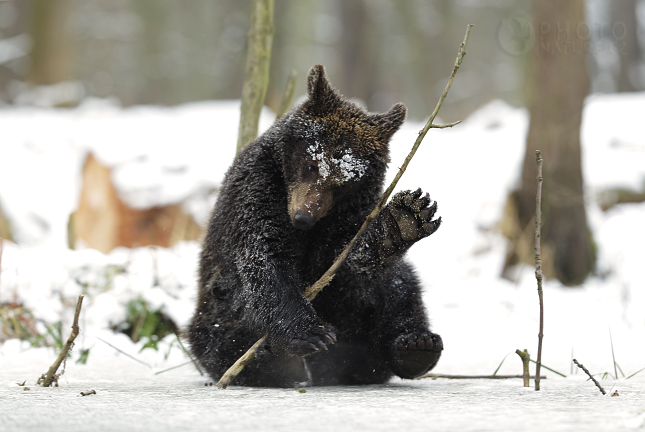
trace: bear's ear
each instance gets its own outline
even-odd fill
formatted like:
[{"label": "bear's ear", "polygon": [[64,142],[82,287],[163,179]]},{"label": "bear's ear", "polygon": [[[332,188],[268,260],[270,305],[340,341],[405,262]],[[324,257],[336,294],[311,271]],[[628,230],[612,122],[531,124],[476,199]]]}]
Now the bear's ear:
[{"label": "bear's ear", "polygon": [[308,74],[308,94],[311,100],[320,101],[324,99],[326,95],[334,92],[334,91],[326,77],[325,69],[323,65],[315,65],[310,70]]},{"label": "bear's ear", "polygon": [[402,103],[396,103],[387,113],[378,114],[374,114],[371,116],[374,123],[378,129],[381,136],[389,140],[394,133],[400,128],[406,118],[407,110],[406,106]]}]

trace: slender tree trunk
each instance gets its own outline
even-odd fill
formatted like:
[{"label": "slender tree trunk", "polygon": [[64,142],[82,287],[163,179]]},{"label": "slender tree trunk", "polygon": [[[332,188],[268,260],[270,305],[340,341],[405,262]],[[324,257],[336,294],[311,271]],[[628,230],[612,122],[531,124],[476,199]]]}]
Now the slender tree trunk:
[{"label": "slender tree trunk", "polygon": [[248,48],[244,83],[242,92],[241,111],[237,148],[237,153],[257,137],[260,113],[263,106],[268,86],[271,52],[274,30],[273,20],[274,8],[274,0],[252,0],[251,26],[248,36]]},{"label": "slender tree trunk", "polygon": [[73,79],[72,54],[71,38],[68,31],[67,20],[71,7],[70,0],[32,0],[29,13],[31,17],[30,34],[33,39],[33,48],[30,55],[32,63],[28,79],[30,83],[38,85],[47,85]]},{"label": "slender tree trunk", "polygon": [[641,59],[641,49],[638,35],[637,4],[636,0],[622,0],[611,3],[614,18],[612,22],[611,33],[612,39],[619,56],[619,70],[617,80],[617,90],[620,92],[630,92],[642,90],[642,82],[640,78],[638,69]]},{"label": "slender tree trunk", "polygon": [[580,129],[583,104],[589,85],[585,55],[588,42],[588,33],[585,21],[583,0],[533,0],[533,23],[536,34],[536,41],[527,85],[530,122],[520,188],[514,195],[516,216],[519,237],[529,236],[529,240],[517,239],[515,253],[521,261],[533,262],[533,253],[517,248],[532,248],[532,228],[535,211],[536,178],[535,151],[541,149],[544,160],[543,211],[543,233],[542,237],[544,268],[547,277],[555,277],[567,286],[581,284],[594,267],[595,251],[591,235],[587,225],[584,201],[581,161]]}]

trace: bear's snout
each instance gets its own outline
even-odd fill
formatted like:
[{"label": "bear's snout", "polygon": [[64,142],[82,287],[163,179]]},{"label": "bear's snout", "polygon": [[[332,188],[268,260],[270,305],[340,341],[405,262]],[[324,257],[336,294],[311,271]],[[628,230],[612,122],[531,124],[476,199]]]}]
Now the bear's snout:
[{"label": "bear's snout", "polygon": [[314,225],[315,221],[313,217],[309,212],[298,210],[295,215],[293,219],[293,223],[294,227],[300,230],[308,230]]}]

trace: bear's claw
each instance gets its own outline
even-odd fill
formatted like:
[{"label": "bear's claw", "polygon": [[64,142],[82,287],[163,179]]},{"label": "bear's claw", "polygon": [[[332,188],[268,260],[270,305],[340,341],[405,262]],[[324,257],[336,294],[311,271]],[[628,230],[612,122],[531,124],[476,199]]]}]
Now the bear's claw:
[{"label": "bear's claw", "polygon": [[322,350],[328,350],[327,345],[335,343],[337,339],[333,327],[326,325],[320,325],[312,328],[309,333],[302,334],[290,341],[287,346],[287,351],[292,355],[301,357],[309,355]]}]

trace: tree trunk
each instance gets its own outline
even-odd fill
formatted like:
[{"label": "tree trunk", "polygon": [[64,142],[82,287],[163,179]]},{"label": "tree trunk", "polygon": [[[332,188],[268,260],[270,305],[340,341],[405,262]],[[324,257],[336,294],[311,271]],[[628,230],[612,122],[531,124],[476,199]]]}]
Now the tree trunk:
[{"label": "tree trunk", "polygon": [[511,195],[510,217],[514,218],[515,232],[514,245],[507,258],[507,267],[520,261],[534,263],[532,238],[535,209],[536,175],[535,150],[541,150],[544,161],[542,246],[545,276],[558,278],[564,285],[579,285],[594,268],[595,254],[593,241],[587,225],[584,201],[581,162],[580,129],[583,104],[589,85],[585,55],[589,32],[585,24],[583,0],[533,0],[533,23],[536,34],[536,41],[527,85],[530,122],[523,165],[520,189]]},{"label": "tree trunk", "polygon": [[636,0],[623,0],[615,2],[611,2],[610,7],[612,7],[614,19],[612,23],[611,32],[612,40],[614,40],[615,46],[619,56],[619,70],[617,80],[617,90],[620,92],[630,92],[642,90],[642,83],[639,74],[639,66],[641,59],[641,51],[638,34],[638,25],[636,5]]},{"label": "tree trunk", "polygon": [[237,147],[238,155],[243,148],[257,137],[260,114],[263,106],[268,86],[269,70],[274,29],[273,21],[274,7],[274,0],[252,0],[251,27],[248,34],[248,48],[244,83],[242,91],[241,110]]},{"label": "tree trunk", "polygon": [[71,38],[67,29],[67,20],[71,7],[70,0],[32,0],[30,15],[31,15],[30,34],[33,39],[33,48],[30,55],[32,63],[28,81],[32,84],[39,85],[47,85],[69,80],[73,78]]}]

